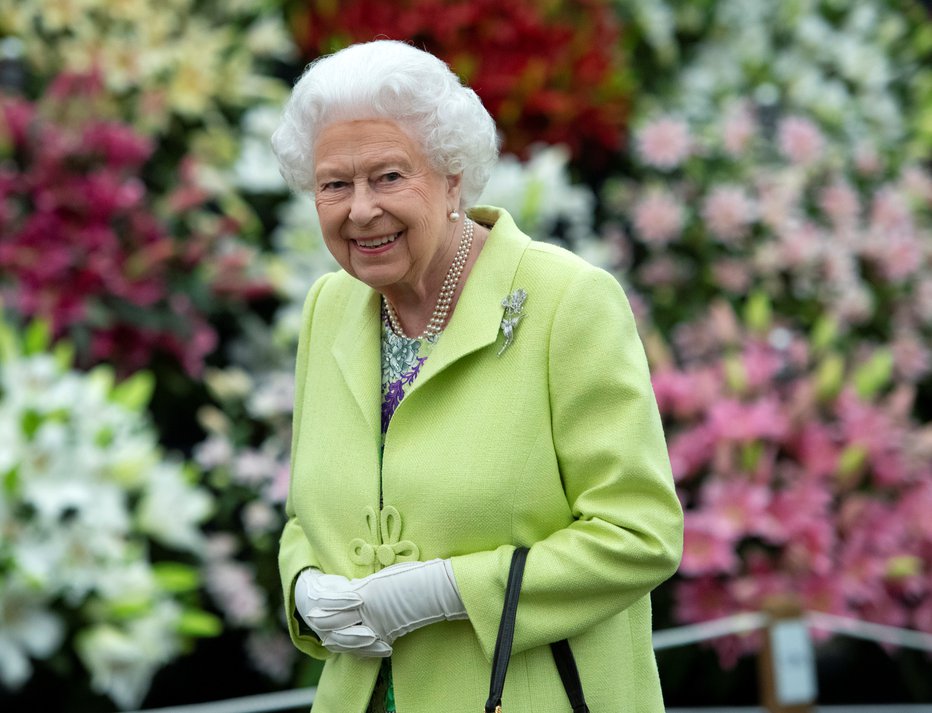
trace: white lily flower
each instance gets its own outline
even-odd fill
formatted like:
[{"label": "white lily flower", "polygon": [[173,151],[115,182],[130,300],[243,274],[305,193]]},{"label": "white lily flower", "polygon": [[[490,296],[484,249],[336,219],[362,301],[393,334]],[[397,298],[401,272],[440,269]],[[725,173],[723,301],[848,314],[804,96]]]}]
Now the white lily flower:
[{"label": "white lily flower", "polygon": [[[106,370],[84,374],[66,370],[46,353],[6,359],[0,366],[0,474],[6,489],[0,504],[0,544],[4,561],[13,565],[0,572],[0,683],[11,689],[21,686],[32,676],[33,660],[47,658],[59,650],[66,635],[65,621],[86,625],[92,615],[95,627],[83,637],[82,657],[93,674],[93,686],[125,708],[134,705],[145,695],[154,672],[182,649],[177,625],[181,608],[154,578],[148,556],[148,534],[169,547],[197,551],[203,536],[198,528],[213,503],[207,492],[186,481],[181,464],[164,460],[152,428],[142,414],[112,400],[112,380]],[[107,621],[119,610],[120,629]]]},{"label": "white lily flower", "polygon": [[560,222],[565,225],[571,242],[586,240],[593,236],[592,215],[594,197],[588,187],[574,184],[570,181],[568,166],[570,158],[568,150],[561,146],[544,146],[534,149],[528,162],[522,162],[510,155],[503,156],[496,165],[479,201],[498,206],[508,211],[525,231],[540,239],[546,239]]},{"label": "white lily flower", "polygon": [[139,642],[129,633],[110,625],[100,625],[84,632],[79,637],[76,646],[80,659],[92,674],[91,685],[94,690],[110,697],[122,708],[133,708],[138,706],[148,689],[159,662],[152,660],[141,647]]},{"label": "white lily flower", "polygon": [[151,482],[138,506],[138,520],[142,530],[161,542],[169,546],[196,552],[203,548],[204,537],[198,526],[211,512],[212,500],[207,493],[186,483],[179,467],[164,463],[154,468]]},{"label": "white lily flower", "polygon": [[0,580],[0,681],[7,687],[14,688],[24,683],[31,676],[32,668],[30,658],[45,659],[60,646],[64,632],[63,624],[56,616],[45,610],[46,600],[36,591],[26,587],[20,583]]}]

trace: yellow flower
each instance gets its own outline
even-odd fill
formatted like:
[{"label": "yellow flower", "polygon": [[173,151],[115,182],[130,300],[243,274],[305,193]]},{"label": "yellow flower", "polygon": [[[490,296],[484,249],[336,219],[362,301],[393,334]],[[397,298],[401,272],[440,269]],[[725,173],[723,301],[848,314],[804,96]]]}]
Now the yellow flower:
[{"label": "yellow flower", "polygon": [[251,24],[247,31],[245,44],[250,53],[255,56],[266,57],[284,60],[293,60],[297,54],[297,49],[284,23],[280,17],[267,15],[259,18]]},{"label": "yellow flower", "polygon": [[125,118],[149,133],[163,130],[173,114],[207,122],[217,103],[240,105],[280,97],[286,85],[276,78],[261,75],[255,67],[256,57],[290,58],[295,50],[281,17],[257,7],[255,0],[197,3],[193,0],[101,0],[0,0],[0,35],[13,35],[23,40],[25,60],[37,77],[52,77],[64,70],[77,73],[99,70],[109,93],[124,103]]},{"label": "yellow flower", "polygon": [[121,93],[139,86],[143,83],[145,73],[143,67],[144,52],[140,52],[139,44],[131,37],[123,36],[104,43],[99,48],[98,57],[107,87],[114,92]]},{"label": "yellow flower", "polygon": [[[95,67],[95,48],[87,42],[77,38],[69,37],[58,42],[59,61],[63,67],[67,67],[68,71],[78,74],[90,71]],[[32,50],[40,49],[38,45],[33,45]]]},{"label": "yellow flower", "polygon": [[0,0],[0,34],[9,35],[9,34],[18,35],[24,34],[29,22],[32,18],[32,14],[27,5],[18,0]]},{"label": "yellow flower", "polygon": [[170,51],[185,31],[184,15],[177,12],[159,10],[150,14],[144,21],[132,26],[133,33],[138,36],[143,53],[148,54],[156,50]]},{"label": "yellow flower", "polygon": [[216,80],[214,72],[210,71],[210,67],[188,59],[178,65],[168,85],[168,95],[169,103],[174,110],[183,115],[194,117],[204,113],[211,104],[211,97]]},{"label": "yellow flower", "polygon": [[34,12],[38,11],[38,18],[41,22],[41,26],[47,31],[54,32],[65,31],[80,23],[95,4],[96,0],[40,0],[41,8],[36,8]]},{"label": "yellow flower", "polygon": [[108,0],[101,4],[101,11],[112,21],[138,26],[142,26],[154,19],[160,14],[165,14],[165,9],[161,7],[162,3],[158,3],[158,10],[154,10],[152,0]]},{"label": "yellow flower", "polygon": [[226,55],[231,43],[225,30],[212,30],[201,23],[192,23],[187,29],[185,43],[180,43],[175,47],[176,59],[167,87],[169,104],[178,113],[192,117],[201,115],[212,105],[214,96],[221,88],[220,67],[230,59]]}]

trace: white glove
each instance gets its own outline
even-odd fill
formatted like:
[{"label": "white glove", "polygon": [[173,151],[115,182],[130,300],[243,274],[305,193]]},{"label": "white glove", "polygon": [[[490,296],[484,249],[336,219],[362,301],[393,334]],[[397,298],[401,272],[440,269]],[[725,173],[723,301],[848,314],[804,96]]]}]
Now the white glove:
[{"label": "white glove", "polygon": [[[357,610],[362,606],[362,598],[353,591],[349,579],[339,575],[325,575],[313,567],[300,572],[295,585],[295,605],[304,622],[317,634],[325,648],[336,653],[347,652],[368,656],[384,657],[392,654],[392,647],[383,641],[368,627],[360,624],[361,618]],[[353,620],[351,624],[344,623],[348,617]]]},{"label": "white glove", "polygon": [[[445,620],[466,619],[467,614],[457,589],[449,560],[435,559],[427,562],[412,562],[396,564],[361,579],[354,579],[349,582],[350,591],[329,594],[336,606],[331,606],[324,624],[347,634],[353,626],[361,626],[375,633],[380,641],[390,645],[397,638],[425,625]],[[350,601],[352,593],[362,599],[359,607],[340,606]]]}]

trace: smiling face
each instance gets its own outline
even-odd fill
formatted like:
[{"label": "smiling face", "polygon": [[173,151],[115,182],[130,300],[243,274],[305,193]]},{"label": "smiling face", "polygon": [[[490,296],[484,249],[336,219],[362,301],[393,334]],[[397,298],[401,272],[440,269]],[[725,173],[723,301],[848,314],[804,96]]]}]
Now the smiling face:
[{"label": "smiling face", "polygon": [[454,234],[461,223],[451,224],[447,216],[459,204],[459,176],[445,176],[432,169],[421,147],[393,121],[380,119],[335,122],[322,130],[315,146],[315,200],[326,245],[337,261],[347,272],[392,300],[429,299],[438,291],[456,248]]}]

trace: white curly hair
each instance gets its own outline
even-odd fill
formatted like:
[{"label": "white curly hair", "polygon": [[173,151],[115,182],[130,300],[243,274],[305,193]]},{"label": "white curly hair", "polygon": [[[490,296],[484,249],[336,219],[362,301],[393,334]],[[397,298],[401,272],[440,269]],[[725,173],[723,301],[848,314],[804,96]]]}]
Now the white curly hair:
[{"label": "white curly hair", "polygon": [[393,120],[422,147],[433,169],[444,175],[462,174],[460,208],[470,208],[480,195],[498,158],[499,141],[494,121],[474,91],[463,85],[444,62],[431,54],[400,41],[380,40],[353,45],[312,62],[297,82],[271,140],[283,177],[294,190],[314,192],[314,146],[320,131],[332,122],[374,118]]}]

